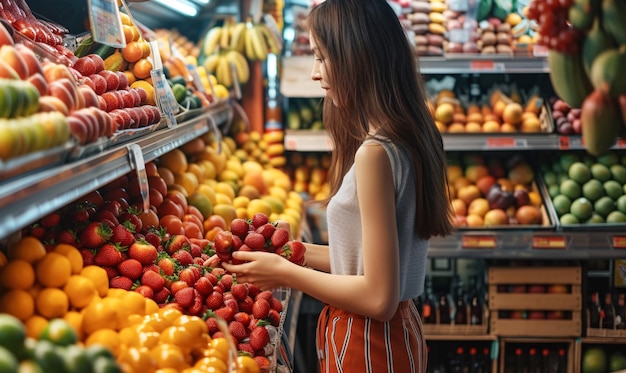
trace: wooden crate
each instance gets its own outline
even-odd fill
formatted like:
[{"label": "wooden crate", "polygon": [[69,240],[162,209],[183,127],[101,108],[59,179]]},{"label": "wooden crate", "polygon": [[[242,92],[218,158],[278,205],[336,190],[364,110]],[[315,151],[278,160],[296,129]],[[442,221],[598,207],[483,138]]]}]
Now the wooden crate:
[{"label": "wooden crate", "polygon": [[437,314],[437,324],[429,324],[423,323],[423,328],[425,335],[487,335],[489,324],[489,312],[485,304],[483,315],[483,321],[481,325],[472,325],[468,324],[464,325],[455,325],[453,320],[451,324],[439,324],[439,315]]},{"label": "wooden crate", "polygon": [[[582,273],[580,267],[494,267],[489,269],[489,307],[491,311],[490,324],[490,330],[492,334],[506,336],[568,337],[581,335],[582,327],[581,311],[582,305],[582,296],[581,289]],[[499,292],[501,286],[524,286],[543,285],[547,290],[552,285],[566,285],[567,292],[555,293]],[[559,318],[508,318],[499,311],[517,312],[518,316],[526,312],[541,316],[540,312],[559,312]]]}]

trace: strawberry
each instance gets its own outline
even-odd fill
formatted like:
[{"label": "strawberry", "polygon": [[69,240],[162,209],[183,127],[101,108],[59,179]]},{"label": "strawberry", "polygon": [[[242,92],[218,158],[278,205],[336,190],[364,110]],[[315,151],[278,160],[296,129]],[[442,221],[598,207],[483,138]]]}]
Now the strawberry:
[{"label": "strawberry", "polygon": [[177,280],[177,281],[172,282],[169,288],[172,295],[175,295],[178,291],[182,289],[191,286],[184,281]]},{"label": "strawberry", "polygon": [[171,293],[169,289],[167,287],[163,287],[162,289],[157,292],[154,293],[153,299],[156,303],[161,304],[167,303]]},{"label": "strawberry", "polygon": [[145,232],[144,239],[155,247],[158,247],[162,245],[162,235],[154,231]]},{"label": "strawberry", "polygon": [[120,252],[120,247],[115,244],[106,243],[99,248],[94,258],[94,264],[101,266],[117,266],[122,260],[122,256]]},{"label": "strawberry", "polygon": [[185,282],[190,286],[194,286],[194,285],[198,279],[196,276],[195,272],[190,268],[186,268],[181,271],[180,271],[178,275],[178,279]]},{"label": "strawberry", "polygon": [[155,247],[151,244],[144,240],[135,242],[131,245],[128,251],[129,257],[137,260],[144,265],[153,264],[157,258],[158,253]]},{"label": "strawberry", "polygon": [[272,236],[276,229],[276,227],[270,223],[267,223],[262,225],[255,230],[255,232],[261,234],[265,239],[266,240],[270,240]]},{"label": "strawberry", "polygon": [[264,348],[270,341],[270,337],[269,333],[265,327],[258,327],[253,329],[250,333],[249,340],[250,346],[254,349],[252,350],[258,351]]},{"label": "strawberry", "polygon": [[253,356],[254,355],[254,351],[250,345],[249,343],[239,343],[237,347],[238,351],[240,351],[246,353],[247,353]]},{"label": "strawberry", "polygon": [[206,273],[205,273],[203,277],[206,277],[210,281],[212,285],[216,285],[218,282],[218,277],[212,273],[208,272]]},{"label": "strawberry", "polygon": [[152,271],[158,274],[162,273],[161,272],[160,269],[157,265],[153,263],[154,264],[144,265],[142,270],[142,274],[149,271]]},{"label": "strawberry", "polygon": [[61,219],[61,217],[59,213],[53,212],[43,217],[40,221],[41,226],[48,228],[56,227],[56,226],[60,225]]},{"label": "strawberry", "polygon": [[214,312],[216,316],[221,318],[227,322],[229,322],[232,320],[235,313],[232,309],[232,308],[224,306],[213,311]]},{"label": "strawberry", "polygon": [[[242,244],[238,249],[237,251],[247,252],[254,251],[248,245],[244,244]],[[248,261],[232,258],[231,262],[233,263],[231,264],[242,264]]]},{"label": "strawberry", "polygon": [[120,224],[115,226],[112,231],[112,235],[110,239],[111,242],[117,243],[121,246],[129,247],[135,242],[135,238],[132,233],[127,227],[126,223]]},{"label": "strawberry", "polygon": [[202,250],[201,246],[197,244],[191,243],[190,249],[189,251],[193,258],[199,258],[202,254]]},{"label": "strawberry", "polygon": [[254,228],[255,229],[269,222],[269,220],[268,216],[262,213],[258,213],[254,214],[251,220],[251,223]]},{"label": "strawberry", "polygon": [[76,245],[77,243],[77,239],[76,235],[73,230],[69,229],[64,229],[59,232],[58,232],[56,236],[55,241],[57,244],[63,244]]},{"label": "strawberry", "polygon": [[141,263],[135,259],[126,259],[117,265],[117,269],[121,276],[125,276],[133,280],[137,279],[142,276],[143,271],[143,267]]},{"label": "strawberry", "polygon": [[245,284],[240,283],[236,283],[231,286],[231,294],[238,300],[243,300],[248,294],[247,288]]},{"label": "strawberry", "polygon": [[233,277],[231,274],[227,274],[225,273],[220,277],[219,282],[224,288],[224,290],[228,291],[231,289],[233,282]]},{"label": "strawberry", "polygon": [[101,211],[108,211],[117,219],[122,213],[122,206],[120,202],[116,200],[109,200],[111,201],[107,201],[101,209]]},{"label": "strawberry", "polygon": [[117,271],[116,267],[106,266],[101,267],[106,271],[107,275],[107,276],[109,280],[117,276],[119,276],[119,272]]},{"label": "strawberry", "polygon": [[162,273],[167,276],[171,276],[175,273],[176,267],[175,263],[174,262],[166,253],[163,257],[162,255],[161,258],[157,260],[157,265]]},{"label": "strawberry", "polygon": [[284,246],[289,240],[290,233],[287,229],[283,228],[277,228],[272,235],[270,239],[272,246],[273,246],[277,248]]},{"label": "strawberry", "polygon": [[213,315],[212,317],[208,317],[205,322],[207,326],[209,335],[211,335],[213,338],[213,334],[218,331],[219,331],[219,329],[216,318]]},{"label": "strawberry", "polygon": [[133,207],[129,207],[126,212],[122,213],[118,219],[120,223],[128,223],[132,224],[132,232],[139,232],[142,230],[143,226],[142,220],[139,217],[140,213],[137,209]]},{"label": "strawberry", "polygon": [[214,240],[213,247],[216,253],[220,254],[221,253],[230,253],[232,248],[233,236],[232,232],[225,230],[219,232],[215,235]]},{"label": "strawberry", "polygon": [[193,262],[193,258],[189,251],[182,249],[172,254],[172,258],[177,260],[180,264],[180,265],[185,266],[191,265]]},{"label": "strawberry", "polygon": [[250,247],[253,251],[259,251],[263,250],[266,242],[265,238],[262,234],[255,232],[250,232],[246,237],[244,240],[244,244],[245,244]]},{"label": "strawberry", "polygon": [[265,371],[269,369],[271,364],[270,360],[265,356],[263,355],[258,355],[253,357],[254,360],[257,364],[260,370],[261,371]]},{"label": "strawberry", "polygon": [[81,232],[80,236],[80,240],[82,245],[88,248],[95,248],[99,247],[103,245],[108,241],[112,234],[111,228],[105,224],[98,222],[92,222],[87,225]]},{"label": "strawberry", "polygon": [[239,309],[239,305],[236,299],[232,298],[224,298],[224,305],[232,309],[234,313],[236,313],[240,311]]},{"label": "strawberry", "polygon": [[278,327],[280,323],[280,319],[281,317],[278,311],[274,309],[270,309],[269,313],[267,318],[273,326]]},{"label": "strawberry", "polygon": [[270,308],[275,310],[279,312],[282,312],[283,308],[283,304],[282,303],[278,298],[274,297],[270,300],[269,305],[270,303]]},{"label": "strawberry", "polygon": [[260,319],[264,319],[269,316],[268,315],[270,310],[270,304],[266,300],[261,298],[255,301],[254,302],[252,308],[252,314],[255,318]]},{"label": "strawberry", "polygon": [[104,220],[111,222],[115,225],[119,225],[119,222],[116,216],[111,211],[107,210],[102,210],[97,213],[95,221],[106,221]]},{"label": "strawberry", "polygon": [[30,230],[29,235],[41,240],[41,239],[46,231],[47,231],[46,228],[43,227],[39,225],[34,225]]},{"label": "strawberry", "polygon": [[192,264],[199,266],[203,266],[206,260],[200,257],[195,257],[193,258],[193,262]]},{"label": "strawberry", "polygon": [[206,297],[205,304],[209,309],[215,310],[220,308],[224,306],[223,297],[222,293],[214,291]]},{"label": "strawberry", "polygon": [[129,291],[132,287],[133,283],[131,279],[125,276],[117,276],[109,280],[109,287],[112,288],[116,288],[125,290]]},{"label": "strawberry", "polygon": [[255,298],[258,293],[259,295],[260,290],[257,286],[251,283],[248,283],[248,295],[253,299]]},{"label": "strawberry", "polygon": [[163,288],[165,283],[164,278],[159,274],[153,271],[146,271],[141,278],[141,284],[150,287],[153,291],[157,291],[157,292]]},{"label": "strawberry", "polygon": [[302,242],[295,240],[290,240],[286,245],[282,246],[282,252],[280,248],[276,252],[280,251],[279,254],[287,259],[292,262],[298,264],[303,264],[304,257],[306,248]]},{"label": "strawberry", "polygon": [[202,297],[198,292],[194,290],[194,299],[193,304],[189,307],[187,309],[187,314],[196,316],[201,315],[204,309],[204,306]]},{"label": "strawberry", "polygon": [[95,255],[93,250],[87,249],[81,249],[80,251],[83,261],[83,266],[87,266],[92,265],[94,264],[93,260]]},{"label": "strawberry", "polygon": [[255,296],[254,300],[256,301],[259,299],[264,299],[269,303],[271,300],[273,296],[272,292],[268,290],[265,290],[260,292]]},{"label": "strawberry", "polygon": [[224,268],[220,267],[216,267],[212,269],[211,270],[210,274],[211,273],[219,278],[226,272]]},{"label": "strawberry", "polygon": [[144,285],[141,285],[136,288],[135,287],[135,291],[141,294],[146,298],[152,299],[154,296],[154,290],[148,286]]},{"label": "strawberry", "polygon": [[250,314],[252,313],[252,309],[254,301],[253,301],[251,297],[248,296],[242,300],[241,299],[238,303],[240,312],[241,311]]},{"label": "strawberry", "polygon": [[250,315],[246,312],[245,312],[239,311],[241,312],[237,312],[233,317],[234,320],[240,322],[244,325],[246,326],[249,324],[250,320]]},{"label": "strawberry", "polygon": [[80,223],[87,222],[90,218],[90,213],[84,207],[80,206],[76,206],[68,213],[70,214],[66,217],[71,221],[76,223]]},{"label": "strawberry", "polygon": [[197,280],[193,286],[198,292],[204,296],[207,296],[213,293],[213,286],[208,278],[204,277],[202,277]]},{"label": "strawberry", "polygon": [[183,249],[189,250],[191,246],[191,243],[187,237],[183,235],[172,235],[169,240],[166,241],[164,247],[167,253],[171,255],[176,252]]},{"label": "strawberry", "polygon": [[240,342],[247,337],[246,328],[245,330],[244,324],[238,321],[237,321],[232,320],[228,325],[229,330],[232,336],[239,342]]},{"label": "strawberry", "polygon": [[194,289],[191,287],[187,287],[182,289],[181,289],[174,295],[174,299],[176,303],[178,303],[181,307],[185,308],[189,307],[193,304],[194,300]]},{"label": "strawberry", "polygon": [[236,218],[231,221],[230,226],[230,231],[231,231],[233,235],[243,238],[247,235],[250,229],[250,224],[245,220],[241,218]]}]

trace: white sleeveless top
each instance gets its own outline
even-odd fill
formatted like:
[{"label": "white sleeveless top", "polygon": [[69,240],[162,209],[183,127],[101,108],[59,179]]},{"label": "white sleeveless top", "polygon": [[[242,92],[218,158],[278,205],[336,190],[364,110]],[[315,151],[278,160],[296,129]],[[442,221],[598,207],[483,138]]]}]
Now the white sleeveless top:
[{"label": "white sleeveless top", "polygon": [[[416,182],[413,164],[409,151],[396,144],[377,139],[368,139],[363,143],[375,142],[383,146],[389,156],[394,180],[396,207],[396,216],[398,227],[400,286],[400,300],[404,301],[419,296],[423,291],[428,245],[428,240],[421,239],[415,229],[416,202],[415,189]],[[361,222],[357,193],[354,164],[343,178],[342,184],[336,195],[330,201],[327,208],[328,231],[331,273],[346,275],[363,275],[363,259]]]}]

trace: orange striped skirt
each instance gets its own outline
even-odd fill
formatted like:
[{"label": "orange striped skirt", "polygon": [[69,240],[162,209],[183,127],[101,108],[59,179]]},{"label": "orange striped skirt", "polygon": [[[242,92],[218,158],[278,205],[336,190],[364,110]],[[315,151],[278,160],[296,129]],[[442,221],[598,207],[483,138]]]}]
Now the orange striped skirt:
[{"label": "orange striped skirt", "polygon": [[421,319],[414,303],[410,300],[401,302],[396,313],[392,319],[386,322],[377,321],[370,318],[350,313],[328,305],[324,307],[318,320],[317,329],[317,352],[321,373],[358,373],[362,372],[373,373],[391,372],[404,373],[426,373],[427,359],[427,349],[424,337]]}]

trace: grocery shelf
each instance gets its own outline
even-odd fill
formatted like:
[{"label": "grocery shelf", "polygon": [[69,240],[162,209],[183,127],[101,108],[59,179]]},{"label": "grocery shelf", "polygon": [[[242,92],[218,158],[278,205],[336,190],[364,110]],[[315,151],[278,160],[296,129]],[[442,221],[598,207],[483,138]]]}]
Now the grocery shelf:
[{"label": "grocery shelf", "polygon": [[[462,133],[442,134],[445,151],[486,151],[509,150],[585,150],[581,136],[566,136],[555,134],[536,133],[504,134],[495,133],[491,134]],[[332,151],[332,145],[325,131],[313,130],[285,130],[285,149],[293,151]],[[626,138],[618,138],[612,149],[626,149]]]},{"label": "grocery shelf", "polygon": [[231,106],[226,101],[215,105],[205,114],[182,123],[175,127],[160,130],[131,142],[120,145],[83,159],[16,178],[0,185],[0,239],[4,238],[42,217],[68,204],[81,196],[109,183],[133,170],[129,154],[129,144],[136,144],[141,147],[144,159],[147,162],[209,131],[209,124],[211,120],[217,125],[225,123],[231,116]]},{"label": "grocery shelf", "polygon": [[477,335],[449,334],[451,335],[443,334],[425,334],[425,339],[428,341],[497,341],[499,338],[495,335],[488,334],[482,335]]}]

